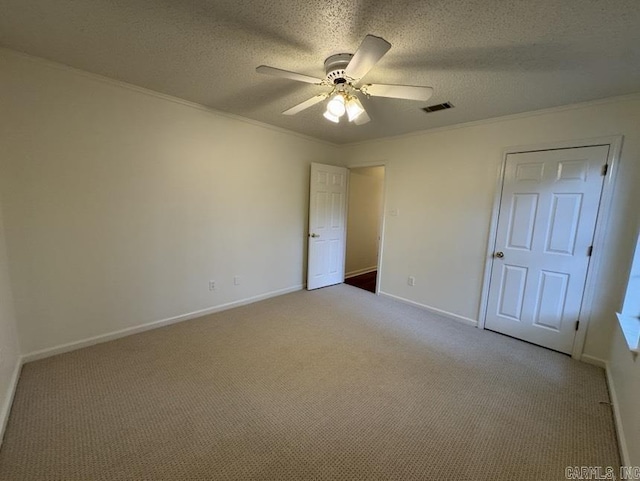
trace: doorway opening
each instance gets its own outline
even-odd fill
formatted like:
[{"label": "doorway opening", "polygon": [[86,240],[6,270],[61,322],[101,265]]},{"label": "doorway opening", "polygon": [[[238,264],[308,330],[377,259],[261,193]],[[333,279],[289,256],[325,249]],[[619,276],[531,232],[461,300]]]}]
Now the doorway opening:
[{"label": "doorway opening", "polygon": [[348,200],[347,231],[345,266],[345,283],[374,293],[378,293],[379,283],[379,269],[383,221],[385,166],[381,166],[354,168],[350,169]]}]

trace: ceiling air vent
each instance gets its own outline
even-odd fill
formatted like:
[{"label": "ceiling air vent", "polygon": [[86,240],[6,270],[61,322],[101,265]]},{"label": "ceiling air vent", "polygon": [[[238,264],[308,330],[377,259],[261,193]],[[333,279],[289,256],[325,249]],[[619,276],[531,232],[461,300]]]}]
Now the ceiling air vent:
[{"label": "ceiling air vent", "polygon": [[455,106],[450,102],[446,102],[444,103],[429,106],[422,109],[423,110],[428,113],[436,112],[442,110],[449,109]]}]

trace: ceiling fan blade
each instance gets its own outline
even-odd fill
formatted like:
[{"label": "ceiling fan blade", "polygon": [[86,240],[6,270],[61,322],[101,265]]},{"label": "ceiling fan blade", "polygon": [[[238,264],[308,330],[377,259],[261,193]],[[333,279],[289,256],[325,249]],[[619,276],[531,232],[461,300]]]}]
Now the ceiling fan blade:
[{"label": "ceiling fan blade", "polygon": [[367,123],[371,121],[371,119],[365,110],[352,122],[357,125],[362,125]]},{"label": "ceiling fan blade", "polygon": [[313,97],[282,112],[285,115],[294,115],[326,99],[328,94],[321,94]]},{"label": "ceiling fan blade", "polygon": [[345,74],[353,79],[359,79],[365,76],[370,70],[387,52],[391,48],[391,44],[382,38],[371,35],[367,35],[345,69]]},{"label": "ceiling fan blade", "polygon": [[433,88],[430,87],[416,86],[394,85],[378,84],[370,84],[365,87],[366,93],[372,96],[384,97],[422,101],[428,100],[433,95]]},{"label": "ceiling fan blade", "polygon": [[256,72],[263,74],[270,75],[283,78],[314,84],[321,84],[323,80],[301,74],[263,65],[256,68]]}]

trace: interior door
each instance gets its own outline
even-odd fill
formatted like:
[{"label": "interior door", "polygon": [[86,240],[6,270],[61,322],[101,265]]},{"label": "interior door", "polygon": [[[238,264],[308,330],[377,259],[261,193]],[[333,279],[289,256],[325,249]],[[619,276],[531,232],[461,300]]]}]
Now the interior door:
[{"label": "interior door", "polygon": [[310,290],[344,282],[345,249],[346,245],[346,211],[347,169],[341,167],[312,163],[311,167],[310,188],[310,200],[308,246],[308,266],[307,289]]},{"label": "interior door", "polygon": [[571,353],[579,317],[600,201],[609,146],[588,147],[508,154],[506,162],[491,275],[485,328],[515,337],[565,353]]}]

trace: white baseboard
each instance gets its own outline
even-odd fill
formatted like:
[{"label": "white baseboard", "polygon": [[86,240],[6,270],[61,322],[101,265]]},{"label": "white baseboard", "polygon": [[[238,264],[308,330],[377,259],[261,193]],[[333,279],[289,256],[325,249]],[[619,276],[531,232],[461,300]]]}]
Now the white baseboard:
[{"label": "white baseboard", "polygon": [[377,266],[372,266],[374,267],[369,267],[362,269],[360,269],[346,273],[345,274],[345,279],[368,273],[373,272],[377,270]]},{"label": "white baseboard", "polygon": [[191,312],[168,318],[151,322],[112,332],[32,352],[23,356],[21,361],[25,363],[45,358],[124,337],[149,330],[200,317],[210,314],[230,309],[304,289],[302,285],[297,285],[292,287],[277,290],[200,310]]},{"label": "white baseboard", "polygon": [[439,315],[443,316],[470,326],[477,327],[478,325],[478,321],[430,306],[423,304],[404,298],[380,291],[379,294],[386,297],[408,304],[418,307]]},{"label": "white baseboard", "polygon": [[621,460],[623,466],[630,466],[631,464],[627,445],[623,427],[622,419],[620,413],[618,401],[614,383],[612,378],[608,361],[603,361],[605,365],[606,380],[607,382],[612,408],[615,424],[615,428],[617,437]]},{"label": "white baseboard", "polygon": [[588,355],[587,354],[583,354],[580,358],[580,360],[586,363],[607,369],[607,361],[597,357]]},{"label": "white baseboard", "polygon": [[597,357],[583,354],[580,361],[600,367],[604,368],[614,419],[617,439],[622,465],[626,466],[630,466],[630,462],[628,453],[628,449],[622,423],[617,396],[610,370],[609,362]]},{"label": "white baseboard", "polygon": [[23,359],[21,357],[17,359],[8,389],[5,395],[5,399],[0,411],[0,447],[2,444],[4,434],[9,417],[18,382],[23,363]]}]

